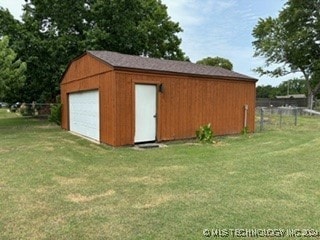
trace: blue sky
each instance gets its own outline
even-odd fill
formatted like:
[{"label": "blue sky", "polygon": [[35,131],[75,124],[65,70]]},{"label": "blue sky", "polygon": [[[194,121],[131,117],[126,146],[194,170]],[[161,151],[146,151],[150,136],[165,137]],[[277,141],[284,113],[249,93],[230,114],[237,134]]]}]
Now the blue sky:
[{"label": "blue sky", "polygon": [[[209,56],[213,57],[217,56],[229,59],[234,64],[234,71],[242,73],[259,79],[258,85],[278,85],[282,81],[294,76],[288,76],[281,78],[271,78],[267,76],[260,77],[251,70],[264,64],[263,58],[253,58],[254,51],[252,45],[253,38],[251,34],[254,27],[260,18],[265,18],[269,16],[275,17],[285,4],[286,0],[188,0],[162,0],[162,3],[168,6],[168,13],[172,20],[179,23],[184,31],[178,35],[182,38],[182,43],[181,47],[186,54],[193,62]],[[22,14],[21,8],[25,0],[0,0],[0,6],[8,8],[13,15],[17,18]]]}]

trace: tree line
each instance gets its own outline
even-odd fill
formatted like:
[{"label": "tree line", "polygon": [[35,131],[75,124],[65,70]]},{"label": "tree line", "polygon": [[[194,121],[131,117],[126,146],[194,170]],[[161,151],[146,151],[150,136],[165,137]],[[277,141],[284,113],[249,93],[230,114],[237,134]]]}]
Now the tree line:
[{"label": "tree line", "polygon": [[[170,59],[186,60],[185,54],[180,47],[181,39],[176,35],[182,31],[178,23],[173,22],[168,15],[166,6],[155,0],[82,0],[72,1],[52,0],[26,0],[23,9],[22,21],[16,20],[7,9],[0,8],[0,37],[8,36],[10,46],[17,55],[21,62],[26,63],[25,80],[22,88],[16,90],[16,99],[26,101],[55,101],[55,97],[59,94],[59,84],[60,78],[70,60],[78,56],[88,49],[93,50],[110,50],[129,54]],[[11,96],[6,96],[8,101],[12,100]]]},{"label": "tree line", "polygon": [[256,89],[256,97],[259,98],[268,98],[272,99],[277,97],[275,96],[282,96],[299,94],[303,94],[307,97],[307,89],[305,80],[296,78],[290,80],[284,81],[277,86],[267,85],[257,86]]}]

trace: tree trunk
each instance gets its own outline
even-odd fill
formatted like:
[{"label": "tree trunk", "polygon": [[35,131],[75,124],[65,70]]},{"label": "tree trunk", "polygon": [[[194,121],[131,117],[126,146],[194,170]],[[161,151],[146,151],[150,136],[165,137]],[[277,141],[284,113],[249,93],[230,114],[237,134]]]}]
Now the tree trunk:
[{"label": "tree trunk", "polygon": [[310,75],[305,72],[304,69],[301,69],[301,71],[303,74],[305,78],[306,82],[307,89],[308,93],[308,98],[307,100],[308,104],[307,108],[312,110],[313,108],[313,103],[314,93],[313,93],[310,81]]},{"label": "tree trunk", "polygon": [[312,110],[313,108],[314,95],[312,91],[311,90],[308,94],[308,104],[307,108]]}]

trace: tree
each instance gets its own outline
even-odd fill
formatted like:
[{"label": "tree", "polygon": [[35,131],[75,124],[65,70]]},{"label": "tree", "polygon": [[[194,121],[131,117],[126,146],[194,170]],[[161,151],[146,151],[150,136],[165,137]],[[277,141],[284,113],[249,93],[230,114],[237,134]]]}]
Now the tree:
[{"label": "tree", "polygon": [[182,31],[178,23],[173,22],[167,14],[166,7],[158,0],[79,0],[75,1],[55,0],[26,0],[22,22],[18,31],[3,29],[6,34],[17,40],[12,42],[12,46],[22,60],[27,63],[26,82],[24,89],[24,101],[54,101],[59,92],[59,81],[70,60],[81,54],[86,50],[107,50],[130,54],[161,58],[186,60],[184,54],[180,48],[181,39],[176,34]]},{"label": "tree", "polygon": [[213,57],[215,58],[210,57],[206,57],[208,58],[205,58],[196,62],[198,64],[200,64],[212,66],[216,66],[220,67],[230,70],[234,69],[233,68],[233,64],[227,59],[219,57]]},{"label": "tree", "polygon": [[[320,88],[320,78],[316,77],[320,74],[320,11],[320,0],[288,0],[278,17],[274,18],[269,17],[265,19],[260,19],[253,31],[253,36],[255,40],[253,44],[255,51],[255,56],[261,56],[266,58],[266,66],[255,69],[262,75],[267,74],[275,77],[282,76],[290,73],[299,72],[303,74],[307,89],[308,95],[308,107],[312,109],[314,96]],[[270,69],[275,64],[278,66],[270,70]]]},{"label": "tree", "polygon": [[301,94],[307,94],[306,83],[302,78],[302,80],[300,79],[295,78],[295,79],[288,80],[281,83],[278,87],[280,95],[284,95]]},{"label": "tree", "polygon": [[107,49],[129,54],[140,55],[159,58],[184,60],[185,56],[180,47],[181,41],[176,34],[182,31],[178,24],[171,21],[167,13],[167,7],[157,0],[96,0],[92,5],[92,16],[90,25],[94,26],[88,32],[89,46],[93,49]]},{"label": "tree", "polygon": [[59,92],[59,84],[62,74],[70,60],[79,55],[85,51],[85,37],[86,17],[83,16],[86,14],[85,0],[74,1],[46,0],[41,1],[29,0],[24,6],[24,13],[22,18],[23,24],[20,31],[22,36],[20,41],[15,44],[16,50],[21,58],[26,62],[28,66],[26,83],[24,89],[24,101],[30,102],[35,100],[41,102],[54,102]]},{"label": "tree", "polygon": [[0,37],[6,36],[10,35],[11,39],[15,39],[15,40],[19,39],[20,35],[19,32],[21,24],[18,20],[14,19],[14,18],[9,11],[9,10],[0,7]]},{"label": "tree", "polygon": [[276,87],[274,87],[270,85],[264,85],[266,86],[262,85],[264,86],[257,86],[256,89],[256,97],[259,98],[275,98],[275,96],[279,95]]},{"label": "tree", "polygon": [[256,94],[257,98],[274,98],[281,95],[284,96],[284,95],[301,94],[307,94],[306,83],[306,81],[302,79],[296,78],[295,78],[285,81],[284,81],[277,86],[274,87],[270,85],[257,86],[256,89]]},{"label": "tree", "polygon": [[9,47],[9,38],[6,36],[0,40],[0,99],[5,101],[12,102],[20,100],[19,97],[19,93],[24,83],[25,77],[24,73],[26,69],[26,64],[17,58],[17,54]]}]

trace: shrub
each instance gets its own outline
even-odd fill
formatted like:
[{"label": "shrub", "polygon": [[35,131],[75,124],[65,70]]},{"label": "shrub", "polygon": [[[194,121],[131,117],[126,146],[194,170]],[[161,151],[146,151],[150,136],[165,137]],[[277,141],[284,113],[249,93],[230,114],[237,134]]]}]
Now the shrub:
[{"label": "shrub", "polygon": [[49,117],[49,121],[52,122],[57,123],[55,124],[61,125],[61,116],[62,116],[61,112],[62,108],[62,104],[58,103],[57,104],[53,104],[50,109],[51,113]]},{"label": "shrub", "polygon": [[209,122],[209,124],[201,126],[200,127],[196,132],[196,136],[199,141],[206,143],[211,143],[213,142],[214,134],[213,130],[211,129],[211,125]]}]

